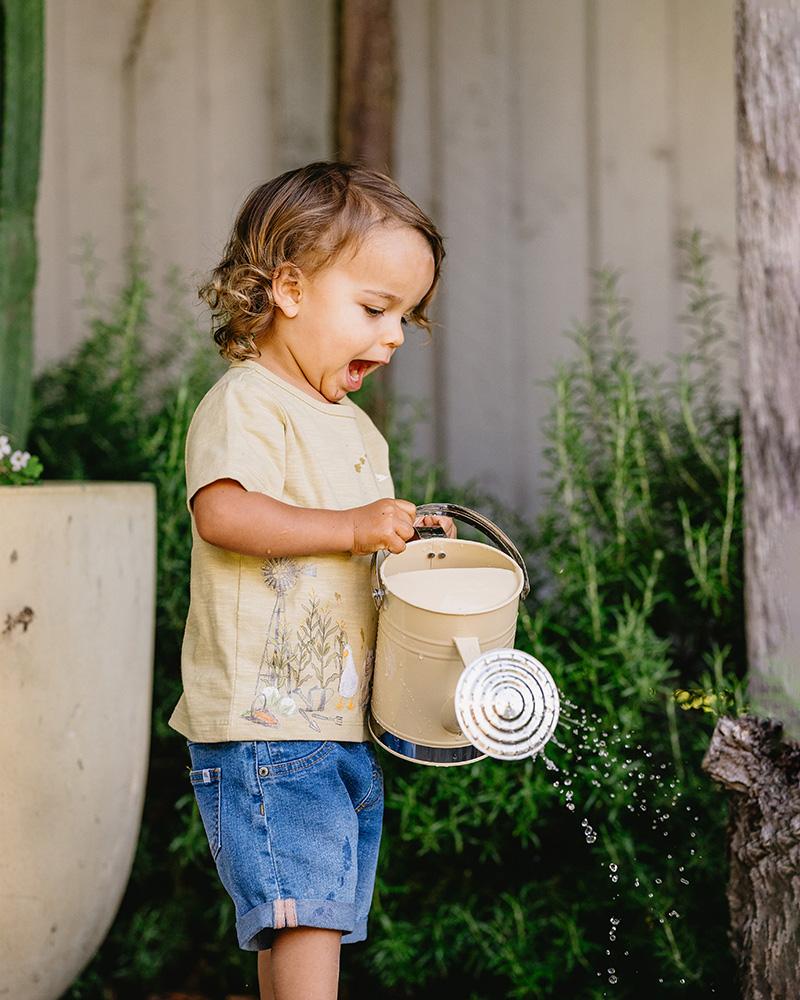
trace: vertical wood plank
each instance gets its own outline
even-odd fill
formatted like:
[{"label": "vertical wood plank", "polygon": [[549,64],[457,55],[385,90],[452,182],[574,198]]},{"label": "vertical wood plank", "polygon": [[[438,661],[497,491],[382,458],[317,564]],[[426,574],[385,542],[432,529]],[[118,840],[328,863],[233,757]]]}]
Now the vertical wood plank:
[{"label": "vertical wood plank", "polygon": [[335,30],[334,18],[335,0],[272,0],[273,12],[270,29],[273,42],[271,53],[273,69],[271,94],[274,105],[272,172],[277,173],[317,160],[330,158],[333,151],[334,68]]},{"label": "vertical wood plank", "polygon": [[[436,55],[435,36],[429,28],[436,13],[437,0],[408,0],[395,6],[395,24],[398,74],[396,114],[395,166],[394,175],[400,185],[438,225],[434,161],[438,154],[438,140],[435,109],[439,98],[433,66]],[[432,460],[436,458],[435,427],[435,402],[436,342],[441,336],[439,328],[435,326],[431,334],[414,327],[407,328],[404,346],[392,362],[392,385],[395,402],[405,416],[416,411],[413,446],[416,455]],[[434,322],[441,322],[442,307],[447,281],[445,277],[431,311]],[[450,264],[446,257],[445,275]]]},{"label": "vertical wood plank", "polygon": [[515,380],[516,342],[511,299],[512,249],[508,233],[512,227],[510,94],[515,70],[508,57],[508,41],[512,23],[510,6],[478,0],[443,0],[439,8],[437,61],[441,75],[441,157],[440,220],[449,245],[446,328],[440,333],[446,377],[435,389],[444,395],[443,449],[450,475],[457,481],[479,480],[504,501],[513,502],[515,492],[514,401],[511,392]]},{"label": "vertical wood plank", "polygon": [[513,254],[518,324],[514,337],[518,356],[513,398],[520,420],[515,460],[518,473],[516,504],[521,513],[531,514],[540,508],[543,480],[544,419],[553,402],[552,392],[537,382],[552,376],[556,361],[574,354],[574,345],[563,335],[577,320],[586,319],[589,294],[588,256],[590,247],[586,78],[586,18],[583,0],[569,0],[555,5],[547,0],[519,2],[519,21],[514,36],[518,52],[514,100],[515,114],[514,131],[519,137],[515,156]]},{"label": "vertical wood plank", "polygon": [[206,0],[176,0],[169,4],[156,4],[136,72],[137,175],[149,196],[153,219],[151,244],[154,277],[160,277],[171,264],[202,271],[215,263],[239,203],[262,171],[270,145],[272,104],[268,86],[268,33],[269,7],[255,0],[240,0],[223,8]]},{"label": "vertical wood plank", "polygon": [[671,53],[669,0],[604,0],[596,5],[596,98],[598,250],[601,256],[592,265],[617,267],[624,272],[622,290],[631,300],[632,331],[646,360],[663,360],[666,351],[677,349],[675,316],[679,307],[674,279],[675,259],[674,245],[675,231],[674,195],[675,141],[671,108],[670,68]]},{"label": "vertical wood plank", "polygon": [[[735,196],[735,137],[734,0],[704,0],[703,4],[688,0],[675,0],[674,8],[676,23],[674,56],[676,127],[676,224],[681,229],[700,227],[709,239],[713,254],[712,271],[715,279],[727,300],[726,319],[732,332],[736,332],[736,286],[738,262],[736,249]],[[725,395],[731,403],[738,397],[739,364],[738,350],[729,350],[721,358]]]},{"label": "vertical wood plank", "polygon": [[200,229],[196,244],[185,248],[181,260],[194,261],[194,270],[205,271],[216,263],[241,202],[263,175],[272,171],[272,138],[275,114],[270,82],[271,51],[270,32],[273,3],[256,0],[238,0],[224,6],[204,0],[203,10],[194,12],[199,36],[193,59],[195,106],[186,113],[196,115],[198,146],[192,149],[192,157],[201,150],[206,165],[200,171],[201,200],[194,206]]},{"label": "vertical wood plank", "polygon": [[116,290],[122,275],[122,255],[126,237],[123,216],[123,124],[121,116],[121,63],[137,0],[77,0],[45,4],[45,84],[41,174],[37,210],[39,263],[35,301],[35,370],[62,357],[88,334],[81,302],[85,290],[80,257],[84,237],[91,238],[103,267],[97,282],[97,294],[102,298]]}]

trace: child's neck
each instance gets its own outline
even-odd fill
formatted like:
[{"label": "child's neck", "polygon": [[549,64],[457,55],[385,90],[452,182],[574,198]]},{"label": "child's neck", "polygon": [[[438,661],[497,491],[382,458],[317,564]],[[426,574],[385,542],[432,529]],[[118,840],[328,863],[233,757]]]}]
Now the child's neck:
[{"label": "child's neck", "polygon": [[265,339],[256,341],[256,347],[261,352],[259,356],[251,359],[272,373],[301,390],[315,400],[334,405],[308,381],[299,365],[286,345],[282,343],[275,336],[269,336]]}]

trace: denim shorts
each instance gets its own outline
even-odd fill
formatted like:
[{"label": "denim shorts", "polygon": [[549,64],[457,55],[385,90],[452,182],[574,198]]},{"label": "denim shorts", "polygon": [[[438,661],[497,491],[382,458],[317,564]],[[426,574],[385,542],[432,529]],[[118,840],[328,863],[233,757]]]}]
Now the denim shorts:
[{"label": "denim shorts", "polygon": [[220,879],[235,905],[238,943],[243,950],[263,950],[270,947],[276,930],[287,927],[308,926],[341,930],[343,943],[359,942],[367,937],[367,919],[373,893],[383,816],[383,777],[372,744],[364,742],[310,741],[268,741],[205,743],[187,742],[191,760],[190,779]]}]

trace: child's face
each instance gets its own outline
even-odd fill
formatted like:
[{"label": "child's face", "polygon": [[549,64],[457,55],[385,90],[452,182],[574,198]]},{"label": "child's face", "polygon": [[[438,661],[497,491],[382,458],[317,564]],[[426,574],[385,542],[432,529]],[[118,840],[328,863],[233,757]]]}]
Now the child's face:
[{"label": "child's face", "polygon": [[345,254],[310,277],[289,268],[278,275],[272,284],[277,309],[273,325],[263,344],[261,362],[315,397],[334,403],[360,388],[365,376],[390,360],[404,339],[404,318],[429,290],[434,276],[434,260],[429,246],[422,234],[408,227],[378,227],[367,236],[355,255]]}]

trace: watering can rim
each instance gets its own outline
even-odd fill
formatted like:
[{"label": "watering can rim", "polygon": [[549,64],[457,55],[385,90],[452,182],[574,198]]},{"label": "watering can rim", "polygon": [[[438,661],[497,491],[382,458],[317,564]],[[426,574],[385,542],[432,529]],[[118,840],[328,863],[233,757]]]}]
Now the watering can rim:
[{"label": "watering can rim", "polygon": [[[461,618],[483,615],[500,609],[521,598],[525,582],[524,575],[520,567],[508,553],[486,543],[467,539],[436,538],[436,544],[448,546],[476,546],[488,549],[507,560],[516,577],[516,586],[513,593],[501,601],[488,607],[470,611],[451,611],[432,608],[407,599],[396,594],[389,585],[384,575],[384,568],[387,562],[394,557],[401,558],[410,547],[430,540],[421,539],[409,542],[404,552],[387,554],[378,565],[379,584],[382,596],[388,591],[394,599],[412,607],[434,614],[438,614]],[[460,568],[494,568],[493,567],[477,567],[459,567]]]},{"label": "watering can rim", "polygon": [[[518,549],[507,535],[496,524],[479,512],[467,507],[449,502],[435,502],[416,506],[417,516],[434,515],[449,516],[475,527],[494,543],[497,548],[515,562],[521,571],[523,579],[522,589],[518,598],[523,601],[528,597],[530,590],[530,582],[526,565]],[[378,552],[374,552],[371,561],[372,595],[376,606],[379,610],[385,593],[380,585],[379,568],[377,564]],[[468,541],[457,539],[449,539],[449,541]],[[403,553],[390,553],[400,555]]]}]

